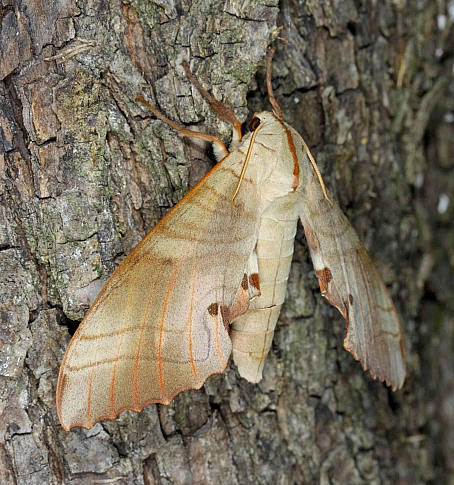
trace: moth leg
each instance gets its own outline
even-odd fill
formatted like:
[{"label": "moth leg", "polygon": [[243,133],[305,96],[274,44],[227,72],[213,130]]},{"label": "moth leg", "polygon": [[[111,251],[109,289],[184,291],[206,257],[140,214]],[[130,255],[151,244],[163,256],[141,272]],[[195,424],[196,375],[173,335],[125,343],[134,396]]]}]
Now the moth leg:
[{"label": "moth leg", "polygon": [[208,101],[210,108],[224,120],[227,122],[232,124],[234,129],[232,142],[234,146],[240,142],[242,138],[241,128],[242,124],[236,117],[232,110],[231,110],[221,102],[216,99],[207,91],[203,88],[190,69],[187,62],[183,60],[182,64],[188,78],[204,98]]},{"label": "moth leg", "polygon": [[187,129],[166,117],[156,108],[147,101],[139,94],[135,99],[145,105],[156,117],[167,124],[178,132],[179,136],[197,138],[205,140],[213,144],[213,149],[215,156],[218,161],[227,156],[229,152],[220,138],[216,136]]}]

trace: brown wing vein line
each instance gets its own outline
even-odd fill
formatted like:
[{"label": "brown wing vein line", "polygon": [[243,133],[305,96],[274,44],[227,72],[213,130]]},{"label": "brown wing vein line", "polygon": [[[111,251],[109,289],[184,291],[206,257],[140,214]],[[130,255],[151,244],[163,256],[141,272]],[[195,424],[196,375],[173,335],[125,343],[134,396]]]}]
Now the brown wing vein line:
[{"label": "brown wing vein line", "polygon": [[[368,281],[360,251],[362,251],[360,247],[357,252],[358,267],[361,273],[362,278],[364,282],[364,286],[369,309],[370,313],[370,322],[376,322],[377,320],[375,312],[376,312],[375,306],[370,294]],[[366,322],[362,309],[362,304],[361,307],[361,312],[363,319],[363,323],[362,327],[364,339],[364,352],[365,356],[364,360],[363,365],[366,370],[371,368],[369,364],[366,357],[367,352],[366,337]],[[375,341],[371,347],[374,350],[376,348]],[[375,378],[375,371],[372,372]],[[373,335],[374,340],[376,335]]]},{"label": "brown wing vein line", "polygon": [[194,206],[200,209],[205,213],[207,212],[210,213],[217,211],[217,207],[210,205],[206,205],[196,199],[194,199],[189,202],[189,203]]},{"label": "brown wing vein line", "polygon": [[[236,178],[239,179],[240,177],[241,176],[232,169],[233,168],[228,168],[222,167],[218,170],[221,172],[228,173],[232,175]],[[242,182],[250,183],[253,183],[253,180],[250,178],[244,178],[243,177]]]},{"label": "brown wing vein line", "polygon": [[191,293],[190,306],[188,316],[188,322],[187,324],[189,328],[188,331],[188,346],[191,368],[192,372],[196,382],[197,387],[199,384],[199,379],[195,365],[193,354],[192,328],[193,314],[193,307],[194,293],[197,273],[196,272],[196,263],[194,260],[193,269],[191,287]]},{"label": "brown wing vein line", "polygon": [[[93,378],[95,367],[94,365],[91,369],[89,376],[88,384],[87,399],[87,404],[86,415],[88,422],[91,422],[90,413],[91,415],[91,404],[92,388]],[[95,360],[96,358],[96,351],[95,349]],[[97,350],[97,345],[96,348]]]},{"label": "brown wing vein line", "polygon": [[126,329],[126,318],[128,309],[132,306],[133,292],[134,287],[131,285],[129,292],[128,301],[124,312],[123,317],[122,327],[120,331],[120,337],[119,342],[117,346],[117,350],[112,372],[111,378],[110,393],[110,405],[111,413],[114,414],[115,410],[115,384],[117,367],[124,336]]},{"label": "brown wing vein line", "polygon": [[138,380],[139,363],[140,359],[141,348],[144,330],[146,325],[152,298],[154,294],[154,289],[156,285],[159,278],[159,273],[154,282],[152,287],[149,292],[147,299],[146,307],[143,319],[141,324],[138,342],[135,356],[133,380],[134,386],[134,395],[136,406],[139,407],[140,405],[139,395]]},{"label": "brown wing vein line", "polygon": [[[87,399],[86,417],[89,423],[91,420],[91,402],[93,386],[93,382],[95,369],[97,367],[93,366],[90,371],[89,376],[88,382]],[[95,341],[95,348],[94,353],[93,360],[96,361],[98,352],[99,345],[99,341]]]},{"label": "brown wing vein line", "polygon": [[[121,334],[141,329],[141,325],[133,325],[135,326],[130,326],[123,329],[113,331],[99,334],[85,336],[81,336],[80,340],[98,340],[98,339],[114,337]],[[176,334],[180,334],[184,332],[184,330],[174,330],[166,329],[166,332]],[[154,327],[153,325],[150,325],[151,328],[159,328],[158,326]]]},{"label": "brown wing vein line", "polygon": [[229,197],[215,189],[215,188],[205,183],[204,188],[211,192],[218,198],[222,200],[227,201],[230,203],[230,197]]},{"label": "brown wing vein line", "polygon": [[[346,267],[345,263],[346,259],[341,257],[339,261],[341,266],[345,285],[347,292],[350,293],[350,281]],[[334,237],[334,242],[337,249],[337,254],[345,254],[344,251],[343,245],[339,246],[339,242],[343,240],[338,237]],[[361,361],[364,366],[367,361],[367,352],[365,342],[366,342],[364,333],[365,327],[363,324],[362,328],[364,339],[364,345],[362,346],[364,358],[364,361]],[[339,282],[339,288],[337,290],[341,299],[340,304],[346,306],[349,304],[342,300],[341,287],[342,289],[342,282]],[[347,317],[349,320],[347,327],[347,334],[352,331],[351,328],[351,318],[349,314],[348,308],[346,308],[347,312]],[[355,295],[359,295],[362,293],[358,291],[357,279],[353,276],[352,280],[355,286],[356,290]],[[364,316],[362,307],[359,302],[359,307],[361,314],[362,320],[364,323]],[[354,325],[355,325],[355,329],[357,332],[357,322],[356,315],[352,316],[355,320]],[[351,349],[354,353],[355,358],[359,358],[357,350]],[[344,234],[348,229],[348,224],[346,230],[341,233]],[[346,297],[349,298],[347,293]],[[335,210],[333,207],[331,210]],[[355,298],[356,302],[357,300],[356,296]],[[335,280],[333,283],[336,284]]]},{"label": "brown wing vein line", "polygon": [[[199,236],[201,235],[194,236],[186,234],[174,232],[166,228],[161,228],[161,233],[170,239],[185,240],[190,241],[196,243],[203,243],[209,245],[216,245],[220,243],[230,244],[233,243],[242,242],[247,238],[245,237],[237,236],[229,238],[226,238],[224,232],[223,236],[218,239],[213,238],[212,236],[204,239]],[[191,231],[197,232],[200,234],[205,232],[205,227],[195,226],[189,226]],[[185,227],[188,227],[187,223]]]},{"label": "brown wing vein line", "polygon": [[259,145],[260,146],[266,150],[273,153],[276,153],[276,150],[267,146],[256,139],[254,142],[255,145]]},{"label": "brown wing vein line", "polygon": [[[90,368],[113,363],[117,360],[114,356],[111,358],[105,359],[95,362],[78,366],[71,366],[67,365],[65,370],[72,372],[78,372]],[[173,363],[180,364],[190,363],[190,360],[179,360],[166,358],[162,357],[163,362]],[[118,361],[124,361],[131,360],[135,361],[135,355],[123,355],[118,357]],[[147,357],[141,354],[140,361],[153,362],[157,362],[157,357]],[[209,351],[203,357],[198,359],[194,358],[194,362],[199,363],[206,362],[209,356]]]},{"label": "brown wing vein line", "polygon": [[[354,274],[350,281],[347,275],[345,269],[344,259],[341,261],[347,293],[346,298],[348,298],[348,294],[351,294],[350,287],[350,283],[354,283],[355,291],[352,290],[354,295],[354,302],[356,302],[354,309],[354,313],[353,317],[348,309],[349,303],[342,301],[347,308],[347,318],[349,318],[349,323],[347,329],[347,336],[352,330],[352,321],[354,318],[354,331],[358,333],[358,322],[362,321],[361,328],[363,335],[362,346],[359,345],[359,340],[357,337],[357,348],[355,349],[351,347],[348,349],[357,360],[360,360],[364,370],[368,367],[367,361],[368,359],[366,343],[365,326],[364,322],[365,322],[364,314],[362,305],[357,296],[363,294],[358,287],[357,278]],[[366,281],[363,276],[363,280],[365,284],[367,302],[369,300],[369,296],[367,290],[367,286]],[[356,314],[356,309],[358,308],[360,316]],[[344,248],[340,248],[341,252]],[[360,357],[362,353],[363,357]],[[356,250],[355,253],[357,255]],[[342,295],[340,295],[341,299]]]},{"label": "brown wing vein line", "polygon": [[[207,213],[211,214],[215,212],[218,216],[224,215],[228,212],[229,214],[232,208],[225,205],[221,207],[217,205],[208,205],[204,204],[196,199],[194,199],[187,203],[194,206],[203,211],[203,215],[204,217]],[[253,220],[253,215],[249,212],[244,211],[241,217],[245,217]],[[213,204],[217,201],[213,201],[212,200]]]},{"label": "brown wing vein line", "polygon": [[162,309],[160,321],[159,335],[157,352],[158,370],[158,376],[159,384],[163,402],[166,402],[167,400],[165,393],[165,385],[163,376],[162,343],[162,339],[164,328],[166,316],[167,309],[171,294],[174,288],[175,282],[178,272],[178,268],[174,268],[173,272],[167,288],[166,293],[163,304]]}]

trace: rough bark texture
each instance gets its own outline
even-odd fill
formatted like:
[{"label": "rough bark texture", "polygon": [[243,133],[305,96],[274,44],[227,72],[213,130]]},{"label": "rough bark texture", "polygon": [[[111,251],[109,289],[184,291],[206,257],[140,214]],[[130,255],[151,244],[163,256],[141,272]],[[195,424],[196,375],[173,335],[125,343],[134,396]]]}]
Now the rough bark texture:
[{"label": "rough bark texture", "polygon": [[[453,7],[447,0],[393,1],[276,0],[114,1],[74,1],[1,0],[0,11],[0,483],[5,485],[118,483],[131,484],[273,484],[454,483],[454,392],[453,381],[454,291],[454,145],[452,81]],[[55,410],[56,375],[69,338],[107,277],[141,238],[212,164],[205,146],[179,139],[172,130],[146,113],[134,98],[144,92],[170,119],[229,139],[229,127],[218,120],[185,77],[179,62],[187,58],[200,81],[244,119],[248,111],[269,109],[265,95],[264,58],[275,25],[282,25],[289,44],[280,46],[273,67],[274,86],[287,120],[306,137],[329,185],[373,255],[401,313],[406,340],[408,376],[404,389],[394,394],[368,376],[342,347],[344,324],[338,312],[321,299],[302,234],[299,230],[287,299],[261,384],[253,386],[240,378],[232,364],[225,374],[210,379],[201,391],[182,393],[169,407],[150,405],[140,414],[125,412],[115,421],[97,424],[92,430],[62,431]]]}]

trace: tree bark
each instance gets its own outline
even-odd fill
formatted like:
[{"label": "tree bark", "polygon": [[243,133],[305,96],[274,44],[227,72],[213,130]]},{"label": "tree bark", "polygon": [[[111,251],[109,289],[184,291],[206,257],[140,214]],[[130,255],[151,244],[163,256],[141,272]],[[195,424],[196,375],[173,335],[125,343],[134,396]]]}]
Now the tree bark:
[{"label": "tree bark", "polygon": [[[305,1],[215,0],[78,2],[69,0],[50,2],[3,0],[0,4],[0,319],[0,484],[117,484],[387,484],[454,483],[454,391],[453,383],[454,286],[454,153],[452,59],[448,49],[454,39],[447,1]],[[189,127],[230,139],[230,126],[220,121],[186,78],[180,62],[187,59],[200,82],[244,120],[249,112],[269,109],[264,76],[266,50],[278,24],[288,44],[280,43],[273,65],[273,85],[287,121],[303,134],[318,162],[327,185],[339,201],[371,253],[396,302],[404,329],[408,376],[403,390],[394,393],[369,377],[342,347],[345,326],[340,315],[320,297],[301,228],[298,233],[287,297],[261,383],[255,386],[240,378],[232,363],[224,374],[210,378],[201,390],[182,393],[168,406],[151,405],[139,414],[127,412],[90,430],[63,431],[55,413],[55,389],[58,369],[69,338],[105,281],[129,251],[213,164],[208,146],[179,138],[172,129],[147,114],[134,98],[141,92],[154,102],[166,116]]]}]

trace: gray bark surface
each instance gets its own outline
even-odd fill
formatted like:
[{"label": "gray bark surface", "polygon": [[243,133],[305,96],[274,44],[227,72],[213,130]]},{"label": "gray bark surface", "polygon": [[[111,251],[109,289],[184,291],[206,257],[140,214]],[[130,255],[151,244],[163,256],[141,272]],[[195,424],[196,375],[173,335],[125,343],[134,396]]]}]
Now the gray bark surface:
[{"label": "gray bark surface", "polygon": [[[391,484],[454,483],[454,316],[454,110],[452,72],[453,8],[447,0],[394,1],[268,0],[89,1],[59,0],[54,2],[1,0],[0,7],[0,481],[1,485],[106,484]],[[287,297],[261,383],[255,386],[240,378],[232,363],[224,374],[210,378],[201,390],[181,393],[169,407],[151,405],[139,414],[126,412],[114,421],[99,423],[90,430],[63,431],[56,416],[55,391],[58,369],[70,336],[105,281],[131,249],[213,164],[206,145],[178,138],[173,130],[147,114],[134,98],[144,93],[173,121],[230,140],[230,126],[220,121],[186,78],[180,62],[187,58],[200,82],[244,120],[248,112],[269,109],[264,80],[264,59],[277,25],[289,44],[280,44],[273,65],[273,85],[287,121],[305,136],[331,189],[372,254],[401,314],[406,346],[408,377],[403,390],[393,393],[369,377],[342,347],[345,326],[339,313],[322,300],[302,232],[299,228]]]}]

